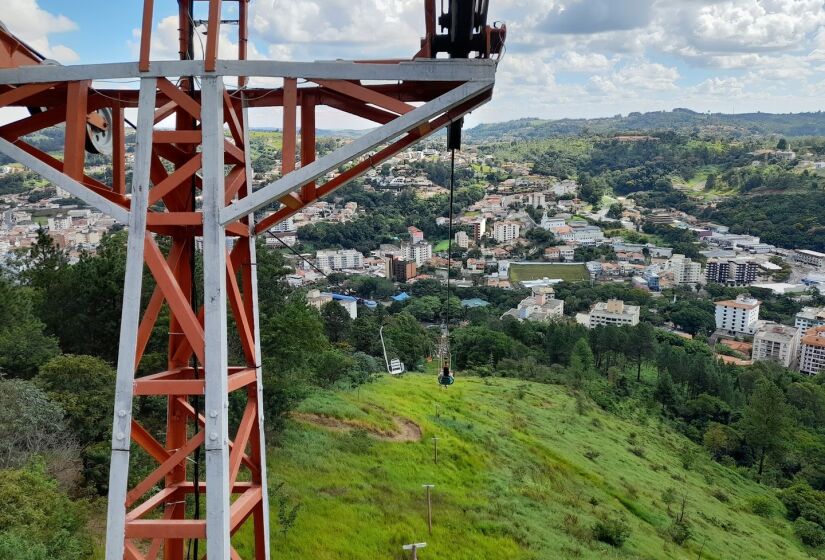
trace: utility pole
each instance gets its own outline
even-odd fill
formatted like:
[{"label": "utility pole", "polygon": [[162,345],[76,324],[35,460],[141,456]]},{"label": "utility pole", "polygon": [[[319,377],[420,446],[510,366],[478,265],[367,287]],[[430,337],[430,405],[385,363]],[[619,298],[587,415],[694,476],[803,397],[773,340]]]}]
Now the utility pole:
[{"label": "utility pole", "polygon": [[418,560],[417,553],[417,549],[426,547],[428,543],[418,543],[414,544],[404,545],[402,547],[403,550],[412,550],[412,560]]},{"label": "utility pole", "polygon": [[437,437],[433,437],[434,449],[434,463],[438,465],[438,442],[439,438]]},{"label": "utility pole", "polygon": [[432,535],[432,513],[431,490],[436,486],[431,484],[425,484],[421,485],[426,489],[427,500],[428,522],[428,530],[430,535]]}]

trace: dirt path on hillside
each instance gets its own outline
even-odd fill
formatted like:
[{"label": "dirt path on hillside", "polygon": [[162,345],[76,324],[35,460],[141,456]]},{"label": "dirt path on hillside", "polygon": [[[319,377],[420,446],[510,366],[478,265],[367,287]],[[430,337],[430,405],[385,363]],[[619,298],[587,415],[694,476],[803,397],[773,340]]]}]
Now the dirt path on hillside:
[{"label": "dirt path on hillside", "polygon": [[400,443],[409,442],[420,442],[422,438],[422,430],[416,423],[408,419],[396,416],[392,418],[396,429],[389,431],[371,426],[367,426],[354,421],[350,421],[311,413],[294,413],[290,416],[295,420],[342,432],[350,432],[356,430],[363,430],[377,440]]}]

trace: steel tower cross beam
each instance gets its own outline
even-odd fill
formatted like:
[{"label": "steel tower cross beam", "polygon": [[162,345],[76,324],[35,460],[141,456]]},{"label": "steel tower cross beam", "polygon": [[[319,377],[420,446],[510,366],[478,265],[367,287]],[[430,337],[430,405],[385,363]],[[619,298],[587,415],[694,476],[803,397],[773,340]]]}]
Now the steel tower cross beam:
[{"label": "steel tower cross beam", "polygon": [[[203,61],[194,57],[192,7],[196,0],[179,0],[181,61],[152,61],[149,56],[155,0],[145,0],[140,59],[137,63],[70,66],[51,65],[0,25],[0,123],[0,151],[129,228],[114,408],[106,548],[106,560],[183,560],[204,541],[207,558],[269,560],[270,548],[255,236],[491,100],[497,63],[489,58],[491,39],[478,60],[436,60],[427,57],[444,46],[434,34],[434,1],[427,0],[427,47],[414,60],[309,62],[246,61],[247,0],[202,0],[209,13]],[[281,178],[256,190],[249,150],[250,110],[283,107],[284,125]],[[379,127],[319,159],[315,144],[315,115],[322,105],[373,121]],[[239,48],[237,60],[218,59],[223,2],[239,3]],[[163,371],[145,371],[144,356],[166,308],[167,363]],[[62,158],[40,151],[27,139],[30,134],[65,122],[65,144]],[[166,426],[152,428],[137,412],[134,401],[148,395],[166,399]],[[113,173],[105,182],[89,175],[85,148],[111,157]],[[95,81],[139,77],[140,90],[98,89]],[[135,448],[156,462],[151,472],[129,477]],[[125,110],[138,110],[132,161],[127,149]],[[230,434],[228,396],[237,392],[246,405]],[[284,86],[273,90],[248,87],[248,77],[282,78]],[[230,342],[242,351],[230,365]],[[195,476],[202,455],[205,459],[205,476]],[[196,274],[196,257],[202,253],[203,274]],[[150,272],[153,286],[143,285],[144,269]],[[243,527],[246,540],[232,539]],[[163,128],[172,118],[175,129]]]}]

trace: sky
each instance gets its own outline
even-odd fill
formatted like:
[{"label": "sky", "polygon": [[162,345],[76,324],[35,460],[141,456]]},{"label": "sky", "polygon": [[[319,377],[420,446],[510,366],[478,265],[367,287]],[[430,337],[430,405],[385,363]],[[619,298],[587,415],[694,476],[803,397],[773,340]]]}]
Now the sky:
[{"label": "sky", "polygon": [[[509,29],[506,50],[500,62],[494,101],[472,114],[469,124],[525,118],[594,117],[678,108],[728,113],[817,111],[825,108],[825,0],[490,0],[490,21],[504,21]],[[251,4],[251,57],[284,60],[318,60],[410,57],[417,49],[424,25],[422,0],[253,0]],[[15,33],[48,56],[66,64],[114,62],[136,60],[142,0],[4,0],[0,18]],[[177,58],[177,1],[157,0],[152,58]],[[319,125],[333,128],[368,126],[365,122],[336,117],[331,110],[319,117]],[[237,43],[234,29],[224,26],[221,49],[227,58]]]}]

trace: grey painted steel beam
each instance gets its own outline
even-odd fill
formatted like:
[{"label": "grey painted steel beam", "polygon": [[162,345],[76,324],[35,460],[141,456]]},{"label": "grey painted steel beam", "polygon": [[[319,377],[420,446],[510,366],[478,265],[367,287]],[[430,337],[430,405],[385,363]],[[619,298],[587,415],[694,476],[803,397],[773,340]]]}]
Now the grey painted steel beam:
[{"label": "grey painted steel beam", "polygon": [[362,63],[350,61],[285,62],[281,61],[240,61],[218,60],[215,73],[204,72],[204,61],[170,61],[152,62],[148,73],[140,73],[136,62],[87,65],[53,66],[49,65],[31,66],[0,70],[0,85],[111,79],[126,79],[140,77],[167,77],[192,75],[270,77],[291,77],[308,79],[398,81],[493,81],[497,65],[496,61],[479,59],[445,60],[420,59],[396,64]]},{"label": "grey painted steel beam", "polygon": [[128,225],[130,221],[128,210],[87,188],[78,182],[26,152],[7,140],[0,138],[0,151],[17,162],[25,166],[47,180],[70,193],[77,198],[109,215],[122,224]]},{"label": "grey painted steel beam", "polygon": [[215,76],[202,77],[203,230],[204,307],[205,311],[205,414],[206,500],[207,558],[230,559],[230,515],[228,405],[228,375],[226,261],[226,244],[225,231],[220,222],[220,212],[224,205],[225,172],[224,167],[223,84],[222,78]]},{"label": "grey painted steel beam", "polygon": [[154,112],[156,96],[156,78],[141,79],[135,165],[132,180],[132,205],[128,223],[129,227],[123,301],[118,354],[117,378],[115,391],[107,520],[106,560],[123,560],[124,554],[127,492],[131,438],[133,388],[137,350],[137,335],[139,326],[144,258],[144,245],[146,233]]},{"label": "grey painted steel beam", "polygon": [[344,163],[349,162],[404,133],[414,129],[470,99],[493,87],[493,82],[469,82],[462,85],[392,121],[376,129],[306,166],[294,171],[225,208],[221,214],[222,225],[228,224],[265,206],[315,180]]},{"label": "grey painted steel beam", "polygon": [[[253,323],[255,346],[254,350],[255,354],[258,412],[259,446],[262,454],[260,469],[262,497],[262,523],[265,528],[264,533],[264,560],[269,560],[271,556],[269,521],[270,516],[268,494],[268,481],[266,465],[265,426],[263,403],[262,353],[261,348],[259,302],[258,296],[257,255],[254,214],[249,214],[249,230],[250,234],[247,241],[249,243],[250,257],[251,292],[247,297],[251,297],[253,312]],[[249,147],[249,119],[248,108],[244,99],[243,119],[244,129],[244,146]],[[248,157],[246,163],[246,174],[248,188],[251,192],[253,172],[251,158]]]}]

